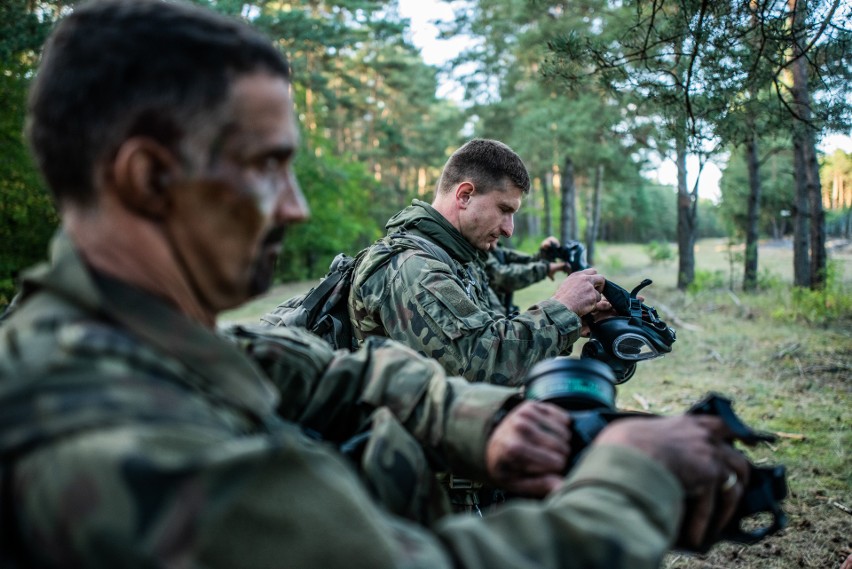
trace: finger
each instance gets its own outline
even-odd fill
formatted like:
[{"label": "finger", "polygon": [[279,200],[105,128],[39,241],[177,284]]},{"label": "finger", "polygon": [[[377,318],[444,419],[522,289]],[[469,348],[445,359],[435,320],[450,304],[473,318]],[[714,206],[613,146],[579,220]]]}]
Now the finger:
[{"label": "finger", "polygon": [[713,536],[717,535],[721,530],[725,528],[733,517],[740,502],[745,492],[745,488],[748,482],[749,472],[749,465],[743,454],[726,444],[721,450],[725,467],[726,476],[719,488],[719,504]]},{"label": "finger", "polygon": [[700,426],[708,431],[710,440],[720,442],[720,441],[731,442],[734,437],[733,433],[727,423],[719,417],[714,415],[693,415],[694,419]]},{"label": "finger", "polygon": [[535,423],[531,425],[527,425],[517,430],[520,436],[517,440],[517,454],[522,457],[536,456],[540,452],[555,453],[562,457],[567,456],[570,451],[569,439],[570,435],[566,428],[558,424]]},{"label": "finger", "polygon": [[522,446],[505,451],[495,468],[491,472],[492,478],[499,484],[509,480],[546,475],[562,475],[565,471],[567,464],[567,454],[541,449],[532,449]]},{"label": "finger", "polygon": [[698,549],[704,542],[714,513],[716,501],[716,492],[709,489],[698,494],[691,500],[691,513],[688,517],[688,525],[684,528],[687,544],[692,548]]},{"label": "finger", "polygon": [[589,268],[578,271],[574,273],[571,274],[573,275],[597,275],[597,270],[594,268]]},{"label": "finger", "polygon": [[571,423],[571,417],[570,413],[561,407],[552,403],[535,401],[532,401],[533,406],[532,407],[539,417],[543,417],[562,424],[569,427]]}]

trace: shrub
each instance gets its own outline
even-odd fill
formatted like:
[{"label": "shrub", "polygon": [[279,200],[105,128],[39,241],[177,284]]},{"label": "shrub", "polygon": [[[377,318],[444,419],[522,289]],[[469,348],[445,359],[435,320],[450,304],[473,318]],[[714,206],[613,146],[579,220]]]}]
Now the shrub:
[{"label": "shrub", "polygon": [[653,265],[666,262],[674,259],[675,255],[674,250],[669,243],[662,241],[653,240],[646,247],[646,251]]},{"label": "shrub", "polygon": [[772,312],[772,316],[778,319],[789,321],[801,321],[817,324],[822,324],[848,316],[852,313],[852,291],[848,290],[842,279],[842,266],[836,261],[830,261],[827,266],[827,274],[825,288],[814,290],[802,287],[794,287],[789,297],[784,301]]},{"label": "shrub", "polygon": [[718,289],[723,289],[727,287],[725,275],[723,271],[719,270],[712,271],[700,270],[696,270],[694,276],[693,282],[687,287],[687,291],[694,294],[704,291]]}]

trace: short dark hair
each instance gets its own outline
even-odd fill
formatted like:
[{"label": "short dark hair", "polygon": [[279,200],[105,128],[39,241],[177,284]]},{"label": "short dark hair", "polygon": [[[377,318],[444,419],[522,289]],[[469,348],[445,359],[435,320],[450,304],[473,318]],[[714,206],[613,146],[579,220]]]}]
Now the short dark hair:
[{"label": "short dark hair", "polygon": [[139,135],[149,136],[178,152],[182,143],[206,127],[217,126],[218,113],[226,103],[234,78],[260,70],[289,79],[289,68],[285,57],[265,38],[246,24],[192,5],[160,0],[95,0],[79,6],[58,24],[46,43],[41,63],[30,92],[26,130],[32,151],[45,180],[58,201],[92,202],[95,166],[101,160],[110,159],[128,137]]},{"label": "short dark hair", "polygon": [[521,158],[508,146],[500,141],[487,139],[474,139],[469,141],[453,153],[445,165],[438,183],[438,192],[448,192],[456,185],[466,180],[472,181],[478,191],[486,193],[494,189],[505,190],[506,180],[526,194],[530,189],[530,180],[528,172]]}]

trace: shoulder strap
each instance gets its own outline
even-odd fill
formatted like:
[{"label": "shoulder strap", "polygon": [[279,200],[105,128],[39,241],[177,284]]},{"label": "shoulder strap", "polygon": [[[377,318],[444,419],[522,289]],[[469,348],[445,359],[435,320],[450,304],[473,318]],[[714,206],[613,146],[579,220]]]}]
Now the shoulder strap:
[{"label": "shoulder strap", "polygon": [[442,248],[430,240],[418,235],[404,231],[388,235],[393,239],[398,240],[407,240],[417,248],[425,251],[449,266],[453,267],[454,263],[450,255]]}]

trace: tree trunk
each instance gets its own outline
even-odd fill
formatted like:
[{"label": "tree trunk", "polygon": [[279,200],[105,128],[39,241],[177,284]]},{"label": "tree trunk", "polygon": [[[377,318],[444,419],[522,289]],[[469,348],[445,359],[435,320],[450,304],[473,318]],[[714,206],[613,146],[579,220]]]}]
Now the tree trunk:
[{"label": "tree trunk", "polygon": [[800,125],[794,125],[793,142],[795,181],[796,191],[792,210],[793,226],[793,246],[794,286],[808,287],[810,283],[809,233],[810,217],[808,205],[807,183],[805,175],[804,138],[801,131]]},{"label": "tree trunk", "polygon": [[544,214],[544,219],[545,235],[549,236],[554,235],[551,217],[551,209],[550,198],[552,183],[552,172],[546,172],[542,179],[542,191]]},{"label": "tree trunk", "polygon": [[825,288],[826,280],[827,260],[825,222],[825,215],[822,202],[821,187],[819,179],[819,167],[813,135],[810,131],[806,137],[805,156],[806,175],[811,217],[810,234],[811,251],[810,260],[810,287],[815,290]]},{"label": "tree trunk", "polygon": [[602,191],[604,168],[603,164],[598,164],[595,174],[592,199],[590,201],[585,237],[585,244],[588,264],[592,266],[595,262],[595,247],[600,219],[600,207]]},{"label": "tree trunk", "polygon": [[796,286],[807,286],[813,289],[824,288],[826,272],[825,226],[820,183],[808,82],[807,63],[802,47],[808,40],[803,35],[807,14],[806,0],[790,0],[793,17],[792,27],[793,37],[793,107],[796,111],[793,137],[796,174],[796,206],[798,217],[794,242],[794,277]]},{"label": "tree trunk", "polygon": [[685,290],[694,280],[695,208],[693,202],[693,197],[687,186],[686,153],[687,155],[685,127],[679,129],[675,139],[676,151],[677,181],[677,233],[679,258],[677,286],[678,290]]},{"label": "tree trunk", "polygon": [[743,289],[747,291],[754,291],[757,287],[759,226],[759,222],[761,191],[761,184],[757,137],[755,131],[750,131],[746,146],[746,159],[748,168],[750,192],[748,198],[747,218],[746,223],[744,271]]},{"label": "tree trunk", "polygon": [[576,190],[573,164],[569,156],[565,156],[564,167],[561,177],[561,195],[562,199],[561,208],[560,223],[561,227],[560,242],[564,243],[575,240],[577,235],[576,220]]}]

